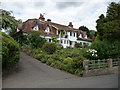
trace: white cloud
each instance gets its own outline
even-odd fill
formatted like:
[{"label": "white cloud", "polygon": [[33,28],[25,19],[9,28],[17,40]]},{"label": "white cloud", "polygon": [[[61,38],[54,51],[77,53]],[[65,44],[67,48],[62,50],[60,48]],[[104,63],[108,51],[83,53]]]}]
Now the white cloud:
[{"label": "white cloud", "polygon": [[[24,21],[28,19],[35,18],[39,18],[39,14],[42,13],[46,13],[45,16],[46,19],[50,19],[54,22],[62,24],[68,25],[69,22],[72,21],[75,28],[80,28],[78,27],[83,25],[87,26],[90,29],[95,30],[96,22],[95,22],[101,14],[105,14],[107,9],[108,3],[106,2],[98,2],[100,1],[96,2],[93,0],[92,1],[94,2],[85,2],[79,3],[81,2],[71,3],[74,1],[70,2],[62,2],[64,3],[58,2],[53,2],[53,0],[47,0],[47,2],[36,1],[32,2],[29,0],[28,1],[30,2],[2,2],[2,8],[7,10],[10,11],[10,10],[13,11],[14,15],[16,18],[17,19],[22,19]],[[105,0],[101,0],[103,1]]]}]

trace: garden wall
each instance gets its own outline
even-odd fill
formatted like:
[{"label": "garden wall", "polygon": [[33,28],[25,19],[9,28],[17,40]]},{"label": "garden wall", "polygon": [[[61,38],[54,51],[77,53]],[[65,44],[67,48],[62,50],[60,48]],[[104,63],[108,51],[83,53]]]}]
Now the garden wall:
[{"label": "garden wall", "polygon": [[118,66],[114,66],[116,67],[106,68],[102,68],[90,70],[86,70],[83,72],[83,76],[87,77],[88,76],[94,76],[103,75],[112,74],[116,74],[114,73],[118,74]]}]

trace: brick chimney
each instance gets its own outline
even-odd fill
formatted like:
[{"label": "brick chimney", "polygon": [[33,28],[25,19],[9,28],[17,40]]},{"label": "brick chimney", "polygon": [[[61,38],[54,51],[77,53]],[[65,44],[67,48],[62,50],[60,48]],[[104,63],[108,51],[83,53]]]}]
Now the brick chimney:
[{"label": "brick chimney", "polygon": [[45,19],[43,14],[40,14],[39,20],[40,19],[42,21],[46,20]]},{"label": "brick chimney", "polygon": [[68,26],[73,27],[72,22],[71,23],[70,21]]}]

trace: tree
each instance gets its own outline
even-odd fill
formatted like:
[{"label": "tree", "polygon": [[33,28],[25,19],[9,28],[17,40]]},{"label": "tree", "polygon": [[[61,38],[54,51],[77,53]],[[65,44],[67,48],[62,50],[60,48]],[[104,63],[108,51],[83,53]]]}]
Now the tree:
[{"label": "tree", "polygon": [[87,33],[88,38],[89,36],[89,29],[85,26],[81,26],[80,25],[79,30],[86,31]]},{"label": "tree", "polygon": [[97,36],[97,31],[93,30],[89,30],[89,38],[91,38],[92,40],[93,36],[95,36],[93,37]]},{"label": "tree", "polygon": [[81,26],[80,25],[79,30],[85,31],[89,31],[89,29],[85,26]]},{"label": "tree", "polygon": [[119,56],[120,50],[120,46],[119,48],[120,44],[120,4],[118,3],[119,4],[112,2],[108,7],[106,16],[105,16],[102,14],[100,15],[98,20],[95,22],[97,22],[97,26],[96,26],[98,33],[97,31],[97,36],[94,42],[92,43],[91,48],[93,48],[98,51],[97,54],[99,59],[110,58],[120,58],[120,54]]},{"label": "tree", "polygon": [[105,39],[112,40],[120,40],[120,35],[119,37],[120,33],[120,5],[118,2],[118,4],[113,2],[108,6],[106,18],[102,13],[99,18],[96,22],[97,22],[97,26],[96,27],[101,40]]},{"label": "tree", "polygon": [[11,35],[15,33],[17,30],[18,25],[19,27],[20,22],[19,21],[15,19],[16,18],[11,15],[12,11],[8,11],[1,9],[0,10],[1,14],[2,12],[2,18],[1,16],[0,21],[2,21],[1,25],[2,23],[2,27],[1,28],[5,30],[5,31]]}]

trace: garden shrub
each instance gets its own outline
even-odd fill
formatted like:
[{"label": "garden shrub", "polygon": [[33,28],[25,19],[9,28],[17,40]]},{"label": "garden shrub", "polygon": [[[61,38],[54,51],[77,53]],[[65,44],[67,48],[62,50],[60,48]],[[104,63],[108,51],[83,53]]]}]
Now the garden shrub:
[{"label": "garden shrub", "polygon": [[76,69],[75,72],[76,75],[83,76],[83,71],[79,68],[80,69]]},{"label": "garden shrub", "polygon": [[74,59],[73,60],[74,63],[73,68],[75,69],[79,68],[83,69],[83,60],[80,60],[79,57]]},{"label": "garden shrub", "polygon": [[59,50],[63,49],[63,46],[60,44],[56,44],[56,49]]},{"label": "garden shrub", "polygon": [[47,43],[49,42],[45,43],[45,45],[43,47],[45,51],[49,54],[53,54],[56,50],[56,44],[54,43]]},{"label": "garden shrub", "polygon": [[39,54],[43,51],[39,48],[37,49],[32,49],[32,53],[37,54]]},{"label": "garden shrub", "polygon": [[68,72],[72,74],[74,74],[75,73],[75,69],[67,69]]},{"label": "garden shrub", "polygon": [[53,63],[53,59],[51,58],[49,58],[46,62],[47,65],[51,65]]},{"label": "garden shrub", "polygon": [[66,64],[72,64],[73,63],[73,59],[69,57],[68,57],[64,59],[63,63]]},{"label": "garden shrub", "polygon": [[114,58],[120,58],[120,54],[119,56],[120,50],[120,42],[118,41],[111,41],[113,42],[106,40],[104,40],[102,41],[98,39],[99,40],[95,40],[95,43],[94,41],[91,47],[91,48],[95,48],[93,49],[97,50],[97,59],[101,59]]},{"label": "garden shrub", "polygon": [[28,39],[27,40],[29,41],[29,45],[30,45],[34,48],[43,48],[41,47],[45,44],[46,40],[44,38],[40,37],[41,33],[39,32],[32,32],[30,33],[29,33],[27,37]]},{"label": "garden shrub", "polygon": [[68,57],[64,59],[63,63],[67,65],[66,70],[69,71],[69,69],[73,69],[74,63],[72,58]]},{"label": "garden shrub", "polygon": [[59,61],[54,61],[53,67],[60,69],[61,67],[61,62]]},{"label": "garden shrub", "polygon": [[56,61],[62,61],[63,60],[61,56],[57,54],[55,54],[51,57]]},{"label": "garden shrub", "polygon": [[46,56],[43,54],[36,54],[35,57],[36,59],[40,60]]},{"label": "garden shrub", "polygon": [[19,60],[19,53],[20,55],[19,50],[19,45],[13,38],[6,34],[2,32],[2,65],[3,69],[6,69],[17,63]]}]

